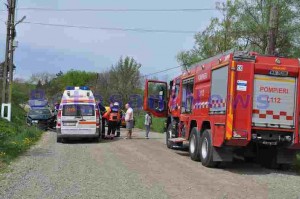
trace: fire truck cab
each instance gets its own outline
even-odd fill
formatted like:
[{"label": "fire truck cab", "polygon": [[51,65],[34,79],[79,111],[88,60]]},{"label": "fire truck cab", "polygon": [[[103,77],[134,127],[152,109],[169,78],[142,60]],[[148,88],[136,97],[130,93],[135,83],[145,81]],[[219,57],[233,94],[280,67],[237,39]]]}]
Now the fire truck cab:
[{"label": "fire truck cab", "polygon": [[299,59],[294,59],[270,56],[263,56],[253,52],[242,52],[230,51],[216,56],[191,66],[189,70],[169,82],[146,80],[144,98],[144,109],[157,117],[166,117],[166,144],[168,148],[188,144],[191,159],[202,162],[203,166],[214,167],[221,162],[231,162],[234,157],[241,157],[247,160],[255,160],[264,166],[272,168],[286,167],[292,163],[300,147],[299,138],[299,105],[300,101],[299,94],[300,85],[298,80],[300,75],[299,70]]}]

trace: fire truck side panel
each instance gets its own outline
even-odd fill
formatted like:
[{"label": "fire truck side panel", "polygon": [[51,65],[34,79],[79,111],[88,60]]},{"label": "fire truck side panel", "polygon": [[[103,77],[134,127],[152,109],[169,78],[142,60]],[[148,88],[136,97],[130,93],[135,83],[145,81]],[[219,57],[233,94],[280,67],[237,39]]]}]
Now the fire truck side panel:
[{"label": "fire truck side panel", "polygon": [[[299,126],[299,122],[296,122],[300,120],[300,96],[299,98],[300,94],[300,70],[298,69],[299,70],[298,73],[297,91],[297,101],[295,115],[296,115],[295,124],[295,130],[296,130],[294,143],[294,147],[299,149],[300,147],[300,138],[299,140],[300,133]],[[300,64],[300,59],[299,61],[299,66]]]},{"label": "fire truck side panel", "polygon": [[251,139],[251,131],[252,101],[253,85],[254,67],[254,63],[250,62],[236,62],[235,87],[235,96],[229,96],[230,100],[228,102],[233,104],[233,113],[234,117],[233,122],[233,139],[244,139],[250,141]]},{"label": "fire truck side panel", "polygon": [[211,76],[211,71],[208,69],[203,69],[205,70],[200,70],[199,73],[196,74],[195,82],[194,95],[193,112],[195,116],[200,116],[198,115],[204,116],[208,116],[208,103],[210,95],[210,91],[211,83],[210,84]]},{"label": "fire truck side panel", "polygon": [[227,99],[228,81],[228,74],[229,66],[227,65],[219,67],[215,68],[217,69],[212,70],[211,83],[211,87],[210,96],[208,101],[209,105],[209,115],[211,123],[212,136],[213,140],[213,145],[216,146],[220,146],[223,144],[225,135],[225,115],[227,107],[227,102],[226,104]]}]

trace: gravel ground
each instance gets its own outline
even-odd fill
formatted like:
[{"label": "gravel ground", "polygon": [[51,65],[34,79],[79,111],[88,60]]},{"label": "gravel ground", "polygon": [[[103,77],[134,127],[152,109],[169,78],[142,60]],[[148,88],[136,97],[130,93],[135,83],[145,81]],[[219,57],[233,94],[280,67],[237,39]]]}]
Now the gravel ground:
[{"label": "gravel ground", "polygon": [[280,172],[264,169],[254,164],[238,163],[227,166],[221,169],[211,169],[203,167],[201,163],[192,161],[186,151],[174,150],[168,150],[164,144],[164,135],[152,133],[149,140],[143,139],[143,133],[135,130],[134,139],[130,140],[118,139],[96,143],[85,141],[73,141],[63,144],[57,144],[54,131],[45,133],[40,142],[29,151],[9,166],[8,172],[0,175],[0,198],[72,198],[162,198],[256,198],[276,198],[285,199],[300,198],[300,177],[292,172]]}]

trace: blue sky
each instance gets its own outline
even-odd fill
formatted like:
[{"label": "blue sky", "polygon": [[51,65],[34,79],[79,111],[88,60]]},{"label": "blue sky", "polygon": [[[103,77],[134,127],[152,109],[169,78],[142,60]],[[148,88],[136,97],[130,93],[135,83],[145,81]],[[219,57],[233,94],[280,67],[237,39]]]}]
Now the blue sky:
[{"label": "blue sky", "polygon": [[[194,42],[193,34],[146,33],[95,30],[41,26],[28,24],[21,24],[17,26],[17,36],[16,40],[20,42],[15,54],[15,64],[17,67],[17,77],[28,78],[34,73],[45,72],[55,73],[60,70],[65,71],[72,69],[100,72],[106,70],[113,64],[117,62],[120,56],[132,56],[143,65],[140,72],[147,74],[168,68],[177,66],[176,55],[179,51],[192,48]],[[192,30],[199,31],[204,29],[209,23],[209,19],[220,14],[216,11],[186,12],[165,13],[151,12],[147,13],[137,12],[44,12],[24,10],[17,11],[17,18],[19,19],[26,15],[26,21],[35,22],[64,24],[84,26],[128,28],[162,29],[175,30]],[[191,0],[187,1],[177,0],[154,0],[150,1],[130,0],[113,0],[109,1],[93,0],[50,0],[46,1],[28,0],[18,0],[18,7],[31,7],[54,8],[64,9],[65,8],[96,8],[103,9],[107,8],[118,9],[169,9],[192,8],[215,8],[215,3],[219,0]],[[5,47],[6,28],[3,20],[6,20],[6,12],[0,12],[0,59],[3,60]],[[170,78],[178,74],[179,69],[160,74],[160,78]],[[3,2],[2,2],[0,9],[5,9]]]}]

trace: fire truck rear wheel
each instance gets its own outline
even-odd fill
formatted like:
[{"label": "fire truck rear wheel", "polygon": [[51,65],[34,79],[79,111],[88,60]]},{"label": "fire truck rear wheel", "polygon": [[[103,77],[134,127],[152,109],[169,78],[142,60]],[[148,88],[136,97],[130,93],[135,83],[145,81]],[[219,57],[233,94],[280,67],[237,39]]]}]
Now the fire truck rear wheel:
[{"label": "fire truck rear wheel", "polygon": [[196,161],[200,161],[199,147],[200,137],[199,132],[198,134],[197,129],[198,128],[194,127],[191,132],[191,134],[189,142],[189,153],[192,160]]},{"label": "fire truck rear wheel", "polygon": [[166,134],[166,144],[169,149],[173,148],[173,144],[170,140],[169,142],[169,139],[172,138],[173,131],[174,131],[171,123],[168,127]]},{"label": "fire truck rear wheel", "polygon": [[200,154],[202,165],[206,167],[215,167],[217,166],[217,162],[214,162],[213,159],[213,148],[211,136],[211,131],[209,130],[205,130],[202,135],[201,139],[200,140]]}]

